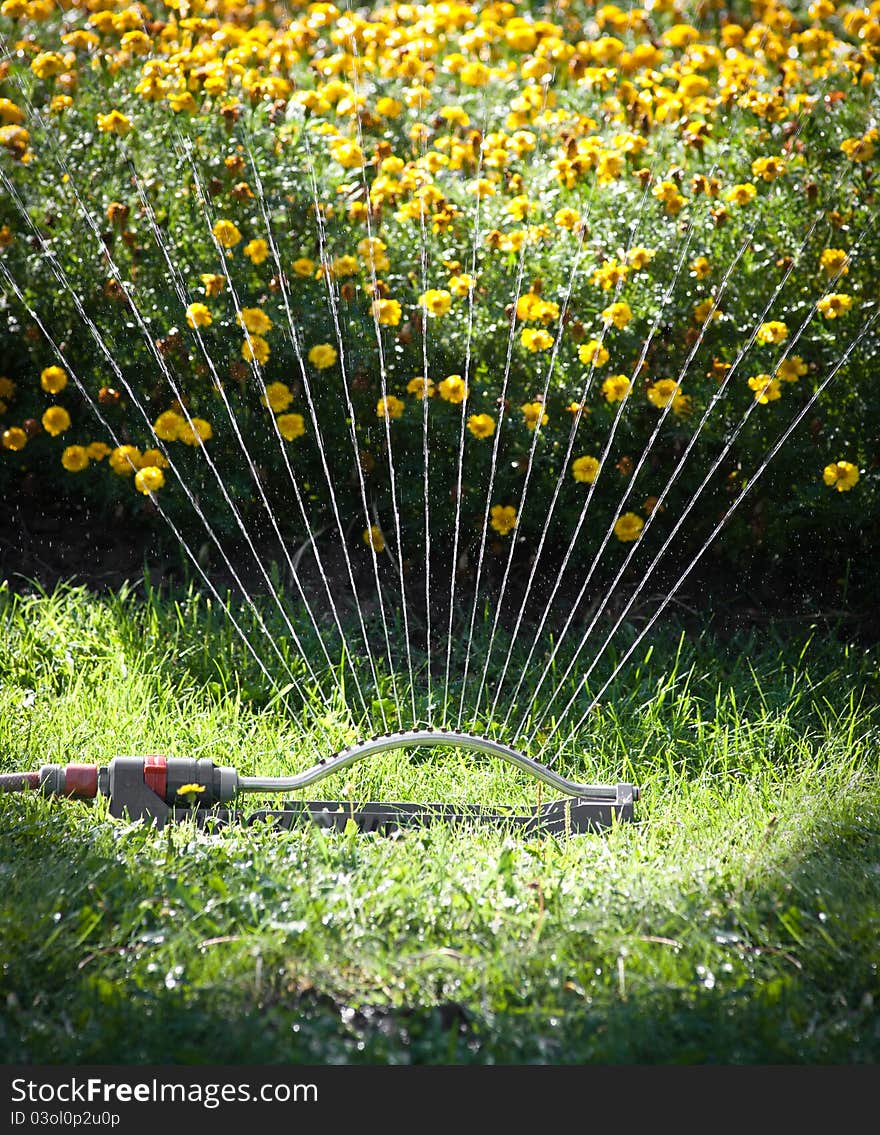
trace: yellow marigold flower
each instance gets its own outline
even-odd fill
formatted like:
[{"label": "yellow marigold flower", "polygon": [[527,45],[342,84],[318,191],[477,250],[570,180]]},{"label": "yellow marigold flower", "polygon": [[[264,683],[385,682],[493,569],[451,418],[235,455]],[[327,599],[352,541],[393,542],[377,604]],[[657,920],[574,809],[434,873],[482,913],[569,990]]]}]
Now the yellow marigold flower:
[{"label": "yellow marigold flower", "polygon": [[852,305],[852,299],[849,295],[840,293],[832,293],[820,300],[817,306],[821,314],[829,319],[833,319],[845,314],[849,311]]},{"label": "yellow marigold flower", "polygon": [[435,385],[433,380],[427,379],[423,376],[414,376],[407,384],[406,391],[415,396],[422,401],[426,396],[430,398],[434,396],[435,390]]},{"label": "yellow marigold flower", "polygon": [[795,355],[785,359],[779,364],[774,377],[786,382],[795,382],[808,373],[808,368],[802,357]]},{"label": "yellow marigold flower", "polygon": [[103,442],[92,442],[87,447],[87,453],[90,460],[97,461],[101,461],[110,454],[111,450],[110,446]]},{"label": "yellow marigold flower", "polygon": [[49,108],[51,113],[56,114],[60,114],[69,109],[73,104],[73,99],[70,95],[62,94],[54,95],[50,101]]},{"label": "yellow marigold flower", "polygon": [[875,143],[877,139],[877,131],[873,129],[860,138],[850,138],[841,143],[841,150],[851,161],[859,163],[871,160],[875,152]]},{"label": "yellow marigold flower", "polygon": [[419,304],[425,308],[430,315],[439,317],[445,315],[450,309],[452,301],[452,297],[449,291],[441,289],[430,289],[420,295],[419,300]]},{"label": "yellow marigold flower", "polygon": [[288,441],[292,441],[305,434],[305,424],[303,416],[297,413],[285,413],[279,415],[276,419],[279,431],[284,439]]},{"label": "yellow marigold flower", "polygon": [[21,124],[25,119],[25,113],[13,102],[7,98],[0,98],[0,121],[4,124]]},{"label": "yellow marigold flower", "polygon": [[602,384],[602,392],[607,402],[612,403],[623,401],[628,396],[632,389],[632,382],[625,374],[620,374],[607,377]]},{"label": "yellow marigold flower", "polygon": [[52,436],[56,436],[64,432],[70,427],[71,423],[70,415],[66,409],[60,406],[55,405],[48,408],[41,417],[42,425],[46,432]]},{"label": "yellow marigold flower", "polygon": [[484,86],[488,83],[491,76],[490,69],[484,64],[478,61],[473,61],[465,64],[460,70],[459,75],[461,82],[468,86],[480,87]]},{"label": "yellow marigold flower", "polygon": [[525,424],[529,430],[534,431],[539,423],[544,426],[549,420],[549,416],[545,411],[543,402],[537,401],[524,404],[520,407],[523,414]]},{"label": "yellow marigold flower", "polygon": [[468,396],[468,387],[460,375],[455,374],[449,376],[440,382],[438,387],[440,395],[442,399],[452,403],[461,403]]},{"label": "yellow marigold flower", "polygon": [[714,299],[710,297],[700,302],[694,306],[694,319],[699,325],[703,325],[710,317],[714,321],[720,319],[722,312],[716,305]]},{"label": "yellow marigold flower", "polygon": [[228,249],[234,247],[242,238],[242,234],[236,225],[231,221],[227,219],[220,219],[214,223],[212,231],[217,240],[221,246]]},{"label": "yellow marigold flower", "polygon": [[188,305],[186,312],[186,321],[192,329],[210,326],[213,320],[210,310],[205,304],[199,302],[195,302]]},{"label": "yellow marigold flower", "polygon": [[374,236],[364,238],[357,243],[357,253],[369,268],[378,273],[386,271],[390,266],[390,261],[386,254],[387,246],[380,238]]},{"label": "yellow marigold flower", "polygon": [[705,278],[711,273],[711,266],[709,260],[704,256],[700,256],[690,263],[690,274],[700,281]]},{"label": "yellow marigold flower", "polygon": [[160,450],[153,448],[147,448],[141,455],[139,462],[139,468],[144,468],[148,466],[154,466],[165,469],[169,467],[169,463]]},{"label": "yellow marigold flower", "polygon": [[114,108],[106,114],[97,114],[97,121],[99,130],[121,136],[127,135],[132,129],[132,124],[129,118]]},{"label": "yellow marigold flower", "polygon": [[338,138],[331,143],[330,148],[333,158],[345,169],[361,168],[367,163],[362,150],[354,141],[342,138]]},{"label": "yellow marigold flower", "polygon": [[533,292],[528,292],[521,295],[517,301],[515,310],[518,319],[526,321],[535,320],[539,319],[543,301],[540,296]]},{"label": "yellow marigold flower", "polygon": [[331,269],[331,275],[335,278],[344,278],[350,276],[356,275],[360,269],[360,265],[356,256],[346,254],[335,258],[332,262]]},{"label": "yellow marigold flower", "polygon": [[452,294],[459,298],[463,298],[468,296],[474,286],[474,280],[472,276],[463,273],[450,276],[448,283],[449,289]]},{"label": "yellow marigold flower", "polygon": [[62,454],[61,461],[63,466],[67,471],[74,472],[78,472],[83,470],[89,465],[89,456],[86,447],[79,445],[72,445],[65,448]]},{"label": "yellow marigold flower", "polygon": [[41,372],[40,381],[43,390],[52,394],[57,394],[67,386],[68,382],[68,377],[64,369],[59,366],[51,366],[46,368]]},{"label": "yellow marigold flower", "polygon": [[765,182],[771,182],[784,175],[786,171],[786,164],[783,159],[776,157],[762,157],[753,161],[751,167],[753,176],[762,178]]},{"label": "yellow marigold flower", "polygon": [[403,104],[399,101],[388,96],[385,96],[378,99],[375,106],[376,113],[382,117],[395,119],[403,112]]},{"label": "yellow marigold flower", "polygon": [[478,439],[485,439],[492,436],[495,432],[496,426],[495,420],[489,414],[483,413],[470,415],[467,421],[468,430]]},{"label": "yellow marigold flower", "polygon": [[823,469],[823,479],[825,484],[834,488],[839,492],[849,491],[859,480],[859,470],[854,464],[842,460],[830,464]]},{"label": "yellow marigold flower", "polygon": [[241,355],[246,362],[251,362],[255,361],[261,365],[265,365],[270,355],[271,351],[270,347],[266,339],[259,335],[253,334],[242,344],[241,351]]},{"label": "yellow marigold flower", "polygon": [[639,537],[644,527],[644,520],[636,514],[631,512],[628,512],[621,515],[616,521],[614,527],[614,535],[622,542],[633,542]]},{"label": "yellow marigold flower", "polygon": [[272,320],[259,307],[247,307],[241,309],[236,318],[239,325],[247,329],[250,334],[262,335],[268,332],[272,326]]},{"label": "yellow marigold flower", "polygon": [[305,278],[313,276],[316,268],[316,264],[312,259],[305,257],[301,257],[292,262],[292,269],[296,275]]},{"label": "yellow marigold flower", "polygon": [[14,239],[14,235],[9,226],[4,224],[5,225],[0,225],[0,250],[4,249],[9,247]]},{"label": "yellow marigold flower", "polygon": [[31,63],[31,70],[40,80],[56,76],[65,71],[67,66],[64,56],[56,52],[41,52],[35,56]]},{"label": "yellow marigold flower", "polygon": [[135,474],[134,480],[135,488],[144,495],[148,495],[157,491],[165,485],[165,479],[163,471],[156,466],[150,465],[139,469]]},{"label": "yellow marigold flower", "polygon": [[619,301],[608,306],[602,311],[601,316],[605,323],[612,323],[619,329],[626,327],[633,317],[629,304],[623,301]]},{"label": "yellow marigold flower", "polygon": [[581,219],[580,213],[576,210],[568,207],[560,208],[554,215],[553,220],[558,227],[571,231],[575,230],[580,223]]},{"label": "yellow marigold flower", "polygon": [[724,199],[739,206],[744,206],[750,203],[755,197],[757,193],[757,188],[752,182],[736,184],[724,194]]},{"label": "yellow marigold flower", "polygon": [[372,525],[362,533],[362,538],[364,542],[373,551],[378,554],[384,551],[386,544],[381,530],[378,525]]},{"label": "yellow marigold flower", "polygon": [[137,447],[130,445],[123,445],[114,449],[109,456],[109,465],[118,476],[130,476],[138,470],[140,464],[141,454]]},{"label": "yellow marigold flower", "polygon": [[388,395],[379,399],[376,406],[376,416],[382,419],[397,419],[401,417],[405,408],[405,403],[400,399],[393,395]]},{"label": "yellow marigold flower", "polygon": [[21,451],[26,445],[28,441],[28,437],[25,431],[18,427],[11,427],[3,432],[0,438],[3,448],[16,452]]},{"label": "yellow marigold flower", "polygon": [[643,246],[637,246],[629,251],[627,255],[627,264],[635,271],[643,270],[649,264],[656,254],[654,250],[651,250]]},{"label": "yellow marigold flower", "polygon": [[0,126],[0,146],[4,147],[17,159],[25,162],[30,160],[28,148],[30,137],[28,130],[21,126],[14,124]]},{"label": "yellow marigold flower", "polygon": [[267,242],[261,238],[256,238],[248,242],[244,247],[243,251],[246,256],[256,265],[263,263],[267,258],[269,254],[269,248]]},{"label": "yellow marigold flower", "polygon": [[467,183],[466,188],[468,192],[476,196],[481,200],[496,194],[496,188],[493,182],[485,177],[471,180]]},{"label": "yellow marigold flower", "polygon": [[337,351],[330,344],[320,344],[311,348],[308,354],[308,361],[318,369],[326,369],[334,365],[337,359]]},{"label": "yellow marigold flower", "polygon": [[600,462],[593,456],[586,455],[575,459],[572,463],[571,470],[574,480],[583,483],[594,483],[600,467]]},{"label": "yellow marigold flower", "polygon": [[195,114],[198,108],[197,104],[191,92],[187,91],[171,91],[167,96],[167,101],[175,113],[182,113]]},{"label": "yellow marigold flower", "polygon": [[185,425],[185,420],[181,415],[171,409],[160,414],[154,423],[153,428],[157,436],[164,441],[173,441],[179,439],[181,427]]},{"label": "yellow marigold flower", "polygon": [[668,212],[675,216],[681,210],[686,203],[686,199],[680,194],[676,182],[669,180],[663,180],[652,188],[652,195],[660,201]]},{"label": "yellow marigold flower", "polygon": [[397,300],[393,299],[378,298],[373,301],[371,307],[373,315],[379,324],[393,326],[399,325],[402,315],[402,309],[400,304]]},{"label": "yellow marigold flower", "polygon": [[14,397],[17,388],[15,382],[5,376],[0,376],[0,398],[9,399]]},{"label": "yellow marigold flower", "polygon": [[848,254],[845,250],[832,248],[826,248],[822,253],[820,257],[820,266],[829,277],[834,276],[834,277],[846,275],[849,271],[849,267],[847,262]]},{"label": "yellow marigold flower", "polygon": [[546,331],[542,329],[524,328],[521,334],[521,342],[526,349],[533,353],[549,349],[553,346],[554,338]]},{"label": "yellow marigold flower", "polygon": [[591,278],[591,283],[598,285],[607,291],[626,281],[629,273],[629,267],[619,262],[615,259],[610,259],[593,272]]},{"label": "yellow marigold flower", "polygon": [[202,445],[204,441],[210,440],[213,436],[213,431],[210,423],[200,417],[194,417],[188,422],[184,420],[178,439],[187,445],[198,447]]},{"label": "yellow marigold flower", "polygon": [[267,385],[265,392],[260,399],[262,404],[269,407],[275,414],[279,414],[288,408],[293,400],[293,395],[288,385],[278,380]]},{"label": "yellow marigold flower", "polygon": [[780,380],[767,374],[759,374],[748,379],[748,385],[754,393],[755,399],[759,404],[766,404],[781,397]]},{"label": "yellow marigold flower", "polygon": [[756,334],[756,340],[760,345],[775,344],[779,344],[785,341],[788,336],[788,329],[786,323],[779,321],[771,321],[760,324]]},{"label": "yellow marigold flower", "polygon": [[490,524],[492,528],[502,536],[509,534],[515,527],[517,523],[517,513],[515,507],[508,505],[493,505],[490,510]]},{"label": "yellow marigold flower", "polygon": [[215,297],[221,294],[224,289],[226,281],[224,276],[212,273],[202,273],[200,277],[206,297]]},{"label": "yellow marigold flower", "polygon": [[646,392],[648,401],[654,406],[660,409],[664,408],[672,403],[680,393],[680,384],[672,379],[660,379],[651,384]]},{"label": "yellow marigold flower", "polygon": [[597,367],[606,364],[609,358],[609,353],[605,347],[596,339],[592,339],[578,347],[578,356],[581,362],[585,364],[592,364]]}]

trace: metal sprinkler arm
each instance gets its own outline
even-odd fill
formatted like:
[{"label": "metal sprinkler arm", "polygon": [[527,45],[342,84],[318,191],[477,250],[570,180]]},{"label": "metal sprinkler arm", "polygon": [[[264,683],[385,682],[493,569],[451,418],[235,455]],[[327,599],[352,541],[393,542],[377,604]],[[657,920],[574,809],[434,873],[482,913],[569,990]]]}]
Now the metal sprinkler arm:
[{"label": "metal sprinkler arm", "polygon": [[348,766],[381,753],[402,748],[415,748],[420,746],[465,748],[501,758],[518,767],[557,790],[569,796],[605,800],[617,800],[618,791],[616,786],[582,784],[566,779],[544,765],[508,746],[490,739],[457,731],[442,731],[429,729],[394,733],[373,738],[350,747],[328,758],[323,758],[314,766],[298,774],[285,777],[238,777],[238,792],[284,792],[302,789]]}]

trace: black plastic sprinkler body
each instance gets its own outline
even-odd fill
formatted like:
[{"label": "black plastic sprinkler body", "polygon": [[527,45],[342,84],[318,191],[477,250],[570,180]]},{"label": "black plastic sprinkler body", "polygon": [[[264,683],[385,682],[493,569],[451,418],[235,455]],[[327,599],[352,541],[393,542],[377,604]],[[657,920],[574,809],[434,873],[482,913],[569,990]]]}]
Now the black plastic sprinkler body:
[{"label": "black plastic sprinkler body", "polygon": [[[162,756],[115,756],[106,767],[92,764],[47,765],[38,771],[0,774],[0,791],[38,790],[44,794],[83,798],[108,797],[111,816],[149,822],[159,826],[192,818],[201,826],[270,821],[285,829],[305,821],[341,831],[352,820],[361,831],[389,833],[405,826],[422,826],[438,819],[449,824],[475,822],[505,824],[547,834],[582,833],[601,830],[616,822],[633,820],[633,803],[639,799],[639,789],[632,784],[592,785],[572,782],[509,746],[467,733],[423,730],[382,735],[344,750],[295,775],[284,777],[241,777],[233,767],[215,765],[212,760]],[[242,813],[227,806],[242,793],[270,794],[298,791],[354,763],[389,750],[424,746],[466,748],[504,759],[565,795],[532,809],[492,808],[474,804],[354,803],[350,801],[286,801],[281,808]]]}]

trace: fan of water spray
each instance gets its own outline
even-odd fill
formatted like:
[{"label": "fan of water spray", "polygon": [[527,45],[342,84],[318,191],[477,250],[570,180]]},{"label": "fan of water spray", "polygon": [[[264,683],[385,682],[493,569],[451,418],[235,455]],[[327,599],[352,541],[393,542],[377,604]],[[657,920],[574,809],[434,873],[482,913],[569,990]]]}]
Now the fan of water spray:
[{"label": "fan of water spray", "polygon": [[[833,10],[782,21],[779,8],[738,23],[706,5],[689,18],[676,5],[582,7],[560,1],[518,14],[513,4],[394,6],[353,10],[323,3],[233,18],[223,6],[65,7],[56,50],[28,54],[5,26],[4,216],[32,252],[30,280],[13,254],[0,259],[10,318],[29,320],[46,361],[41,390],[71,398],[80,438],[64,447],[63,468],[79,475],[104,455],[168,527],[203,585],[223,606],[264,689],[301,716],[319,688],[333,710],[307,723],[331,752],[353,737],[408,729],[490,737],[548,764],[573,752],[590,714],[662,615],[839,375],[850,383],[876,346],[877,299],[861,294],[862,265],[876,251],[866,166],[876,142],[864,21],[824,27]],[[90,54],[99,95],[127,102],[103,109],[91,131],[106,173],[72,144],[77,85],[93,83],[76,53]],[[833,452],[816,465],[830,487],[850,488],[856,464]],[[62,400],[44,410],[41,443],[72,428]],[[38,206],[40,178],[50,180],[65,231]],[[619,656],[610,651],[635,610],[643,619]],[[5,2],[4,20],[34,20],[33,5]],[[21,454],[28,431],[9,426],[3,445]],[[853,109],[838,121],[843,80],[853,89]]]}]

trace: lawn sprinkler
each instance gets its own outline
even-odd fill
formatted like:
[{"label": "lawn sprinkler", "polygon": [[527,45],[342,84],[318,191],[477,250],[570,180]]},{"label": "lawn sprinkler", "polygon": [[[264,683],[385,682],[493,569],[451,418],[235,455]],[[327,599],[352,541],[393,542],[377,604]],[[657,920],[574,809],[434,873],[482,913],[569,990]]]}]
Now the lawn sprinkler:
[{"label": "lawn sprinkler", "polygon": [[[265,821],[285,829],[311,822],[325,829],[344,830],[351,821],[363,832],[390,833],[405,827],[424,826],[436,820],[451,825],[477,822],[513,826],[529,833],[574,834],[600,831],[617,822],[633,820],[633,803],[639,799],[639,789],[632,784],[594,785],[575,783],[510,747],[489,739],[461,732],[426,729],[378,736],[321,759],[313,766],[293,776],[242,776],[232,767],[216,765],[212,760],[158,755],[114,757],[105,767],[92,764],[45,765],[38,771],[0,773],[0,791],[39,791],[45,795],[90,799],[108,797],[110,815],[122,819],[139,820],[162,827],[167,823],[193,819],[201,827]],[[357,762],[387,751],[424,747],[463,748],[504,759],[564,796],[529,809],[471,804],[361,803],[351,801],[285,800],[280,808],[243,812],[230,806],[239,795],[297,792]]]}]

